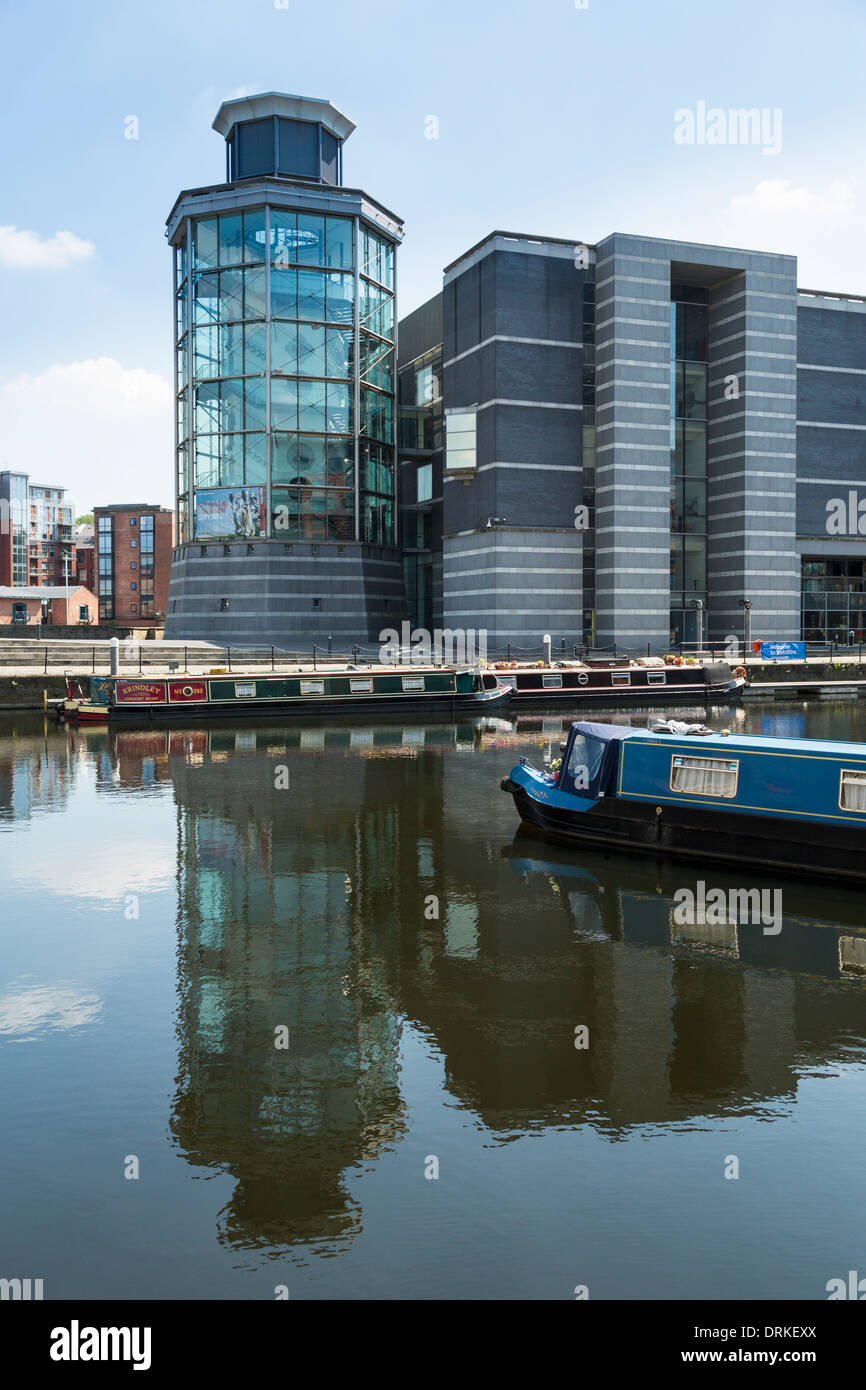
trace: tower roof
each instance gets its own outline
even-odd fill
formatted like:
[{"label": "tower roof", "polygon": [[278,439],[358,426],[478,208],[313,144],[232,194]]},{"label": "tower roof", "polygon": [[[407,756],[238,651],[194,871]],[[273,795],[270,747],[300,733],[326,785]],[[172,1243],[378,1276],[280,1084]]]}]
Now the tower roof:
[{"label": "tower roof", "polygon": [[269,92],[239,98],[222,103],[213,123],[213,128],[226,138],[235,124],[275,115],[299,121],[318,122],[339,140],[345,140],[355,129],[354,123],[341,111],[328,100],[305,97],[275,92]]}]

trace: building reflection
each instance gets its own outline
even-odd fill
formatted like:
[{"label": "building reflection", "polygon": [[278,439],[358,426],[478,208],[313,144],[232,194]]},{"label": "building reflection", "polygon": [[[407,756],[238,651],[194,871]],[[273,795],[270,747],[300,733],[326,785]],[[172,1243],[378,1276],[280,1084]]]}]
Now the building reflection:
[{"label": "building reflection", "polygon": [[73,749],[65,740],[57,739],[53,724],[42,716],[18,715],[14,736],[0,739],[0,823],[29,820],[37,813],[66,805],[79,767]]},{"label": "building reflection", "polygon": [[[866,942],[856,893],[803,883],[784,885],[782,932],[772,936],[744,922],[720,929],[677,924],[673,894],[699,874],[647,859],[571,853],[514,831],[510,805],[497,789],[501,759],[483,756],[492,743],[520,735],[546,755],[557,748],[556,728],[447,725],[121,732],[109,735],[111,766],[125,785],[170,778],[178,813],[178,1085],[170,1123],[176,1143],[192,1164],[231,1173],[236,1185],[220,1220],[220,1238],[239,1247],[341,1246],[361,1228],[352,1175],[403,1140],[407,1126],[400,1071],[401,1029],[408,1020],[444,1057],[446,1088],[501,1142],[537,1130],[588,1125],[613,1141],[643,1127],[706,1126],[721,1116],[754,1115],[768,1120],[789,1112],[802,1071],[849,1061],[866,1039]],[[748,886],[707,868],[706,880],[722,888]],[[274,1048],[274,1029],[288,1028],[289,1048]],[[574,1048],[579,1024],[589,1029],[589,1048]],[[288,789],[275,784],[279,768],[288,769]],[[438,919],[424,912],[437,899]]]}]

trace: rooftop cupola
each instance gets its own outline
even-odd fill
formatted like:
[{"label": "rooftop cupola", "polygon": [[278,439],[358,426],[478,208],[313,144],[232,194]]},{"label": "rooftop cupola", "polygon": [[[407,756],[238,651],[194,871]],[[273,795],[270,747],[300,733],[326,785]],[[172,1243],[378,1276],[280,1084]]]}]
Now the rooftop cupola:
[{"label": "rooftop cupola", "polygon": [[227,178],[229,182],[274,175],[307,180],[338,186],[342,183],[342,145],[356,127],[331,101],[270,92],[231,100],[222,104],[212,125],[225,138],[227,149]]}]

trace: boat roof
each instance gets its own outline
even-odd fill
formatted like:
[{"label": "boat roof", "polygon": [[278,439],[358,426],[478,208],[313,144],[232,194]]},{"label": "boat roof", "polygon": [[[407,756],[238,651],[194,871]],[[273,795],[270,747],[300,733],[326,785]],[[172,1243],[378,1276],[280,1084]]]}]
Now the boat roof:
[{"label": "boat roof", "polygon": [[698,748],[709,745],[720,750],[741,749],[763,749],[767,751],[785,750],[793,752],[834,754],[841,757],[846,755],[866,757],[866,742],[780,737],[765,735],[742,735],[734,733],[679,734],[629,726],[613,725],[581,721],[572,723],[572,729],[605,742],[634,738],[653,743],[675,742],[693,744]]}]

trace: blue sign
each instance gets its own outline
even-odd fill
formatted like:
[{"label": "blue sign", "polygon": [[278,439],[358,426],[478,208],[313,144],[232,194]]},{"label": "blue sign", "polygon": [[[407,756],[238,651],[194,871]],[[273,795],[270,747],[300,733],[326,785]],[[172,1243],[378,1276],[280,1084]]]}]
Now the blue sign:
[{"label": "blue sign", "polygon": [[769,643],[761,642],[761,659],[773,661],[801,661],[806,659],[805,642]]}]

